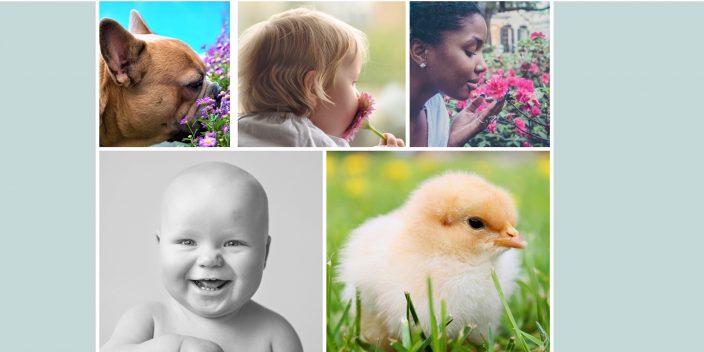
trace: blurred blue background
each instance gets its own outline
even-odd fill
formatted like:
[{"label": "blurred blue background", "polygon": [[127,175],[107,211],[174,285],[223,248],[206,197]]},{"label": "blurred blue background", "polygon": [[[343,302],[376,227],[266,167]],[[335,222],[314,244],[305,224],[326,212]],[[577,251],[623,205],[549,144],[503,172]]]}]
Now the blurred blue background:
[{"label": "blurred blue background", "polygon": [[[100,1],[99,6],[99,19],[110,18],[119,22],[123,27],[128,28],[130,10],[134,9],[138,11],[151,30],[157,34],[177,38],[185,42],[200,54],[206,51],[200,48],[205,44],[213,44],[222,30],[224,21],[229,23],[230,13],[229,2],[110,2]],[[229,25],[225,27],[229,36]]]}]

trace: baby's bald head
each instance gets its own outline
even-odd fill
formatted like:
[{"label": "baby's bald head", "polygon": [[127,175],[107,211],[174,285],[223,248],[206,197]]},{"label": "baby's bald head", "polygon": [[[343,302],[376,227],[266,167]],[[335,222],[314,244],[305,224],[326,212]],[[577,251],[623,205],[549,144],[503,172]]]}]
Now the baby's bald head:
[{"label": "baby's bald head", "polygon": [[162,199],[161,226],[162,233],[168,231],[169,224],[186,216],[190,217],[204,212],[210,215],[214,212],[222,213],[238,223],[251,236],[261,237],[265,241],[268,234],[268,202],[266,193],[260,183],[249,173],[233,165],[222,162],[208,162],[195,165],[181,172],[170,182],[165,191]]}]

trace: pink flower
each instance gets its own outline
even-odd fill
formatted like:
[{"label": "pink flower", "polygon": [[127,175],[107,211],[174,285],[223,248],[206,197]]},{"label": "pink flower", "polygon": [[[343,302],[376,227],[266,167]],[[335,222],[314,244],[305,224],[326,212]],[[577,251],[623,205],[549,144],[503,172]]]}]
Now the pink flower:
[{"label": "pink flower", "polygon": [[531,109],[531,115],[532,117],[536,117],[536,116],[540,115],[541,111],[539,107],[537,106],[533,106]]},{"label": "pink flower", "polygon": [[358,110],[350,125],[344,133],[342,137],[348,141],[348,142],[354,139],[359,129],[366,129],[371,131],[384,141],[386,141],[386,136],[371,125],[369,119],[371,114],[374,110],[374,100],[372,96],[365,92],[361,92],[358,98]]},{"label": "pink flower", "polygon": [[540,76],[540,81],[544,86],[548,86],[550,81],[550,77],[549,73],[545,73]]},{"label": "pink flower", "polygon": [[545,34],[541,32],[534,32],[530,34],[531,40],[542,39],[546,38],[545,37]]},{"label": "pink flower", "polygon": [[497,100],[502,98],[506,93],[508,89],[508,81],[499,75],[494,75],[487,81],[486,88],[486,94]]},{"label": "pink flower", "polygon": [[478,113],[486,109],[489,105],[489,103],[485,102],[484,102],[478,106],[475,111],[477,113]]},{"label": "pink flower", "polygon": [[504,70],[502,69],[497,69],[495,73],[496,74],[502,76],[504,75]]},{"label": "pink flower", "polygon": [[529,79],[518,78],[518,81],[516,82],[516,86],[518,90],[522,90],[527,92],[528,93],[533,93],[535,89],[533,81]]},{"label": "pink flower", "polygon": [[516,118],[512,121],[514,122],[515,128],[516,133],[522,136],[526,136],[525,130],[526,132],[526,127],[525,123],[522,119],[518,118]]},{"label": "pink flower", "polygon": [[497,129],[497,123],[495,120],[493,121],[487,125],[487,131],[491,134],[492,134],[496,133]]},{"label": "pink flower", "polygon": [[533,74],[537,74],[539,71],[539,69],[537,65],[533,63],[531,63],[529,70],[529,72]]},{"label": "pink flower", "polygon": [[343,134],[342,136],[345,140],[350,141],[354,139],[359,129],[363,127],[364,122],[368,120],[370,115],[374,110],[374,100],[372,96],[366,92],[362,92],[358,99],[358,108],[357,112],[350,125]]},{"label": "pink flower", "polygon": [[532,93],[531,93],[526,90],[519,89],[516,93],[516,100],[521,103],[528,103],[531,99],[531,97]]},{"label": "pink flower", "polygon": [[533,147],[533,145],[526,141],[523,141],[522,143],[522,147]]},{"label": "pink flower", "polygon": [[515,72],[513,68],[512,68],[510,69],[509,69],[508,73],[509,77],[515,77]]},{"label": "pink flower", "polygon": [[467,105],[467,102],[463,100],[460,100],[456,102],[456,108],[462,110],[460,109],[464,109]]}]

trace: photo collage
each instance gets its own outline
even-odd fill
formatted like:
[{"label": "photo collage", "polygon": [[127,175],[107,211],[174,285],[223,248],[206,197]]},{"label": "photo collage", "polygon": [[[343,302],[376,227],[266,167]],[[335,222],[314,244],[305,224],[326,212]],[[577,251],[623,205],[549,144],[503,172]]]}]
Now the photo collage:
[{"label": "photo collage", "polygon": [[517,1],[405,1],[99,1],[95,25],[97,36],[96,68],[97,252],[97,348],[102,352],[131,351],[321,351],[550,351],[552,311],[552,96],[552,14],[550,2]]}]

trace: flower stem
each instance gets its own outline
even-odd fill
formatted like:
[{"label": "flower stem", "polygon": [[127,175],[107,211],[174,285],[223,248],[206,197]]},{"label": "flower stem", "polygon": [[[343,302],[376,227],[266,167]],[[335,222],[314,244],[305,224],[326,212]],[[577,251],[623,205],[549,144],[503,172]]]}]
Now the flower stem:
[{"label": "flower stem", "polygon": [[378,136],[385,142],[387,141],[387,140],[386,136],[375,128],[370,124],[368,126],[369,130],[370,130],[376,134]]}]

